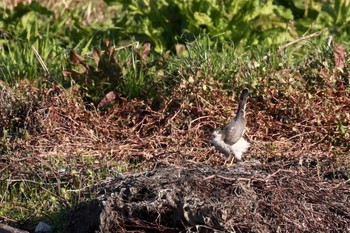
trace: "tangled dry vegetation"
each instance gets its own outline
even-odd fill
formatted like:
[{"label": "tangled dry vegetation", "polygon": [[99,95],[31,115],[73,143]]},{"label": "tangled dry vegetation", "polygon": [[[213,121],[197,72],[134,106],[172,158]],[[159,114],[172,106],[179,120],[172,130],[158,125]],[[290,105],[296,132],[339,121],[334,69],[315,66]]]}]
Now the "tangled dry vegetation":
[{"label": "tangled dry vegetation", "polygon": [[[302,167],[291,169],[287,166],[284,170],[280,164],[267,165],[251,162],[243,162],[230,169],[205,165],[196,165],[192,163],[182,163],[180,167],[175,165],[155,169],[145,173],[118,177],[105,183],[103,194],[99,200],[80,207],[67,216],[68,222],[63,232],[344,232],[350,230],[350,206],[349,201],[350,189],[348,185],[335,182],[326,182],[314,176],[315,169],[306,169]],[[103,201],[103,206],[97,203]]]},{"label": "tangled dry vegetation", "polygon": [[[0,161],[1,168],[11,173],[10,183],[32,174],[33,179],[38,175],[35,171],[45,171],[40,174],[40,180],[52,182],[62,179],[69,182],[74,177],[73,173],[63,172],[52,168],[51,159],[58,157],[66,162],[75,161],[74,172],[78,171],[82,181],[93,168],[97,172],[100,168],[111,169],[121,161],[143,170],[153,169],[157,164],[178,165],[191,161],[193,166],[197,165],[199,170],[190,170],[187,176],[193,175],[182,191],[195,195],[192,201],[205,199],[207,195],[213,198],[221,190],[225,193],[224,197],[228,206],[239,206],[243,208],[239,213],[237,209],[218,210],[218,204],[206,206],[214,214],[222,217],[208,225],[204,222],[184,225],[188,227],[203,224],[211,228],[229,230],[222,223],[230,224],[235,231],[267,231],[292,230],[309,231],[315,229],[350,229],[349,184],[348,185],[350,163],[349,152],[350,95],[348,87],[350,79],[344,63],[342,68],[326,69],[318,66],[317,76],[306,68],[298,70],[280,69],[262,77],[256,88],[251,90],[247,115],[248,121],[247,137],[253,146],[246,156],[247,160],[254,159],[259,160],[262,165],[247,177],[236,178],[234,174],[224,174],[226,169],[222,167],[224,158],[210,146],[210,136],[213,129],[219,127],[229,119],[235,111],[237,95],[229,96],[220,83],[209,77],[195,76],[193,81],[183,80],[179,85],[174,87],[170,96],[165,96],[155,102],[136,99],[129,101],[119,95],[112,107],[102,113],[94,107],[84,105],[76,88],[64,89],[57,87],[41,91],[25,85],[19,87],[17,91],[31,95],[31,104],[26,104],[24,118],[22,107],[17,118],[21,124],[8,130],[15,135],[2,141],[1,148],[4,153]],[[145,225],[147,220],[150,228],[160,226],[164,220],[157,217],[141,221],[126,220],[123,216],[117,218],[119,226],[127,230],[137,228],[137,224]],[[201,174],[200,167],[205,164],[208,171]],[[93,160],[93,167],[86,164],[86,158]],[[153,209],[152,216],[158,213],[166,210]],[[158,229],[166,233],[168,225]],[[218,166],[216,174],[210,166]],[[178,229],[181,224],[176,222],[174,230]],[[212,175],[217,175],[211,179],[207,177]],[[5,110],[0,114],[7,114]],[[234,194],[235,198],[228,198]],[[222,210],[226,213],[225,219]]]},{"label": "tangled dry vegetation", "polygon": [[[96,110],[87,110],[80,98],[78,92],[72,88],[68,90],[48,90],[35,105],[31,105],[25,120],[26,136],[8,142],[7,148],[18,153],[30,151],[38,157],[45,158],[51,155],[69,158],[77,156],[89,156],[98,159],[106,157],[110,160],[135,162],[142,168],[164,159],[170,162],[174,159],[190,159],[196,162],[204,162],[212,164],[219,164],[223,161],[211,146],[209,141],[212,130],[220,126],[231,118],[236,108],[236,96],[228,97],[225,91],[220,91],[220,84],[210,81],[210,85],[216,85],[215,89],[202,90],[201,86],[207,80],[199,80],[200,84],[186,82],[175,89],[172,96],[164,98],[158,109],[154,109],[151,102],[136,100],[129,101],[119,96],[114,105],[109,111],[101,113]],[[247,156],[253,158],[258,158],[265,162],[272,160],[294,159],[298,161],[303,158],[310,160],[326,158],[340,161],[347,151],[349,136],[347,132],[343,134],[339,127],[339,120],[345,128],[349,123],[349,105],[350,101],[348,91],[345,87],[336,83],[333,87],[327,87],[310,97],[309,93],[294,91],[287,95],[274,87],[267,89],[265,93],[257,92],[256,94],[267,96],[263,99],[253,96],[249,100],[247,137],[253,146]]]}]

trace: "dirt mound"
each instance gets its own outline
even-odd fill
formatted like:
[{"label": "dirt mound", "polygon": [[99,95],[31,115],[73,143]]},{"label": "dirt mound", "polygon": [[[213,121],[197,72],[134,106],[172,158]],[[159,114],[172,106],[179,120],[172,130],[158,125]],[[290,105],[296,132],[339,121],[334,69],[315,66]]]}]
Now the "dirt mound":
[{"label": "dirt mound", "polygon": [[90,205],[82,206],[70,215],[70,222],[66,227],[65,232],[189,232],[195,231],[200,232],[342,232],[350,231],[350,186],[342,181],[321,179],[316,175],[318,171],[299,166],[294,166],[287,169],[282,169],[277,165],[263,165],[257,162],[246,162],[237,163],[233,168],[205,166],[207,165],[188,164],[184,166],[174,166],[159,168],[144,173],[117,177],[107,182],[102,189],[104,193],[98,200],[94,200]]}]

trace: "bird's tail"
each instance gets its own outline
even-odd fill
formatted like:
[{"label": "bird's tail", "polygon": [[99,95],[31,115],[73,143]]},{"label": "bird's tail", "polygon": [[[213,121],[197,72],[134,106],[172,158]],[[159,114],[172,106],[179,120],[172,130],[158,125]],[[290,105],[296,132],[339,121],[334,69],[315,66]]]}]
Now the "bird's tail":
[{"label": "bird's tail", "polygon": [[249,94],[249,90],[246,88],[245,87],[242,91],[242,92],[240,96],[239,106],[238,107],[237,114],[243,114],[243,116],[245,115],[245,111],[247,103],[247,101]]}]

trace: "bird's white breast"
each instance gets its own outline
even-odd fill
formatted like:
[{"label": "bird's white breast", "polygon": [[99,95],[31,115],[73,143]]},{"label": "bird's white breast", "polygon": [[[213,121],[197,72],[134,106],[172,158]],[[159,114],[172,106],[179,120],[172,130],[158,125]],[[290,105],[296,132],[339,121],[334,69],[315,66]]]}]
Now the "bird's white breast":
[{"label": "bird's white breast", "polygon": [[236,142],[236,143],[230,146],[230,151],[232,151],[232,152],[238,160],[241,160],[242,158],[243,153],[245,153],[249,148],[251,144],[242,137]]},{"label": "bird's white breast", "polygon": [[212,135],[212,142],[216,149],[227,156],[228,156],[233,153],[232,152],[230,146],[223,141],[225,140],[222,140],[222,134],[220,130],[215,130]]}]

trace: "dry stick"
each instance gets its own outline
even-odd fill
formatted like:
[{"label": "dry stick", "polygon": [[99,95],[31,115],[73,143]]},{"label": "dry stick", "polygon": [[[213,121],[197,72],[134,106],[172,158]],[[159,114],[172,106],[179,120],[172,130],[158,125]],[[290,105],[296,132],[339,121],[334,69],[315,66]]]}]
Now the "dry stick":
[{"label": "dry stick", "polygon": [[324,30],[321,30],[317,32],[311,34],[307,36],[302,36],[302,37],[288,43],[284,45],[279,47],[277,50],[277,52],[280,52],[288,47],[292,45],[300,42],[301,41],[309,39],[315,37],[319,36],[327,29],[322,29]]},{"label": "dry stick", "polygon": [[207,177],[202,180],[205,181],[210,179],[219,178],[230,181],[237,181],[237,178],[227,177],[219,175],[215,175],[217,174],[213,175]]},{"label": "dry stick", "polygon": [[264,179],[266,183],[271,177],[272,177],[281,172],[293,173],[296,174],[296,171],[293,170],[279,169],[277,171],[269,175]]},{"label": "dry stick", "polygon": [[37,51],[33,45],[32,44],[32,48],[35,55],[41,66],[45,72],[47,77],[51,83],[53,80],[53,79],[47,67],[42,59],[40,55]]}]

